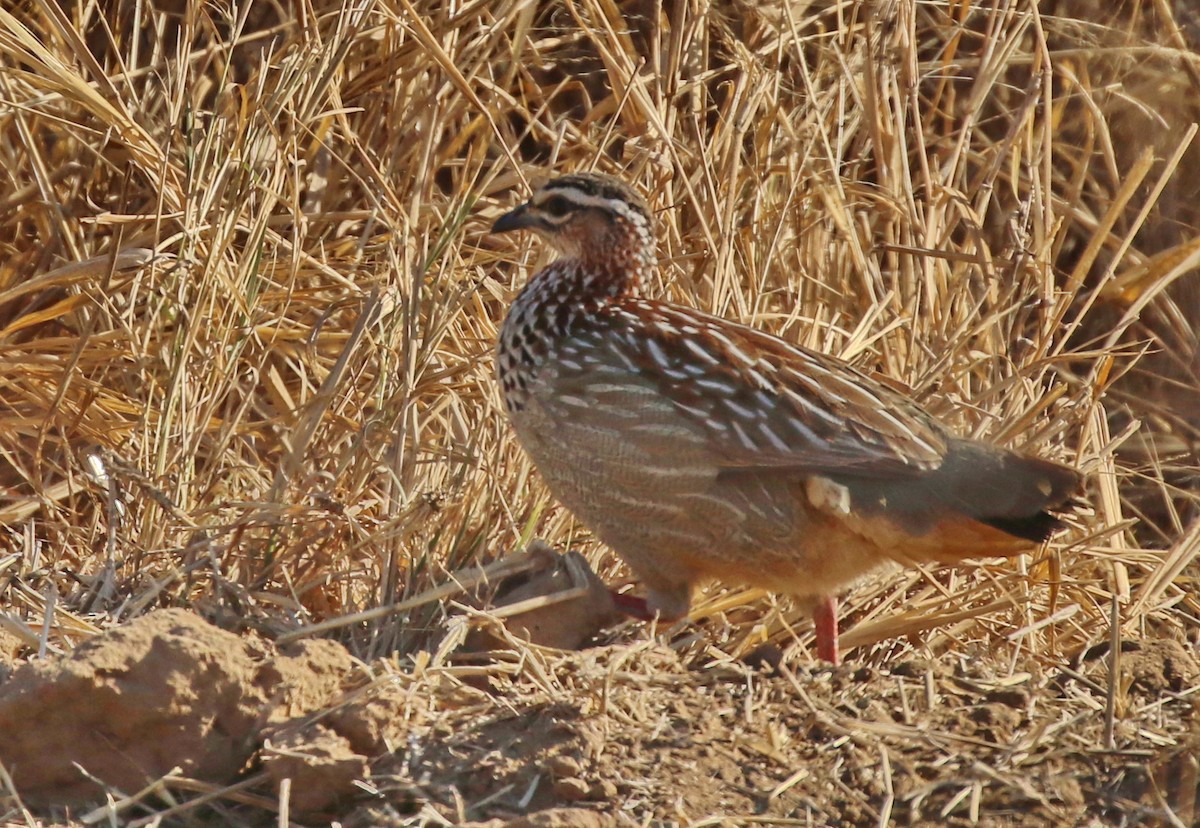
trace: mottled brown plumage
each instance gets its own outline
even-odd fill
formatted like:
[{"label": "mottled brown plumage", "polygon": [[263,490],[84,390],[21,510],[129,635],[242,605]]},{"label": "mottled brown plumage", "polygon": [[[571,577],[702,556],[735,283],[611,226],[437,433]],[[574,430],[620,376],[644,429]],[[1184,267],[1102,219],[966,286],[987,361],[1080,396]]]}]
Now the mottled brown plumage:
[{"label": "mottled brown plumage", "polygon": [[498,377],[516,434],[556,496],[625,561],[647,588],[647,609],[672,619],[687,614],[693,584],[706,577],[790,593],[815,604],[819,655],[838,661],[835,592],[887,561],[914,562],[1014,554],[1045,539],[1062,525],[1052,512],[1066,504],[1081,479],[1073,469],[953,435],[910,399],[838,359],[797,346],[772,335],[686,307],[640,298],[641,286],[656,264],[651,213],[641,196],[616,179],[596,174],[573,174],[554,179],[496,222],[493,231],[534,230],[563,255],[534,276],[517,296],[501,330],[497,351]]}]

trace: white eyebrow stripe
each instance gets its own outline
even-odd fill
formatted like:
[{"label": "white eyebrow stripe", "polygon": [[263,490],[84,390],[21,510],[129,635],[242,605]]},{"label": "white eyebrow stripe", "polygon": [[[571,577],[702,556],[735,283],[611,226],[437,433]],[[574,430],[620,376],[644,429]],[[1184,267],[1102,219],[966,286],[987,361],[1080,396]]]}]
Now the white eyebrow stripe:
[{"label": "white eyebrow stripe", "polygon": [[611,198],[586,193],[574,186],[565,187],[555,187],[539,191],[531,200],[535,207],[540,207],[547,201],[555,197],[561,197],[579,207],[588,208],[597,208],[617,213],[640,224],[646,224],[646,217],[625,199]]}]

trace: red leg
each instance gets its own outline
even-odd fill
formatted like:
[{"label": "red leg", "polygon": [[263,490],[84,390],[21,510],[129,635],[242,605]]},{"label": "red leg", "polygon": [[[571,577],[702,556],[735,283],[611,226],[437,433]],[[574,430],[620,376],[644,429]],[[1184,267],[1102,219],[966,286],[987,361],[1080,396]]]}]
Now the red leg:
[{"label": "red leg", "polygon": [[821,598],[814,609],[814,618],[817,653],[818,657],[835,665],[840,664],[837,600],[836,596],[826,596]]},{"label": "red leg", "polygon": [[620,593],[610,590],[615,607],[621,612],[635,619],[646,621],[652,620],[655,615],[649,608],[645,599],[640,597],[624,593]]}]

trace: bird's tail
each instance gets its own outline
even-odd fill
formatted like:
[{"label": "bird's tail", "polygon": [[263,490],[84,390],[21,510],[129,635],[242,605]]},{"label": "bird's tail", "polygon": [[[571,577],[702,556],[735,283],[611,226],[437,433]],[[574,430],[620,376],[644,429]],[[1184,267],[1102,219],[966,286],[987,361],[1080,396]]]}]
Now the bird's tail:
[{"label": "bird's tail", "polygon": [[1078,471],[1060,464],[973,441],[959,440],[952,443],[937,477],[943,478],[935,484],[940,500],[954,510],[1014,537],[1033,542],[1042,542],[1064,526],[1060,516],[1074,505],[1074,497],[1080,489],[1082,478]]},{"label": "bird's tail", "polygon": [[851,494],[851,501],[876,518],[882,518],[914,535],[916,556],[950,560],[966,555],[1009,555],[1043,541],[1065,526],[1060,516],[1071,510],[1082,479],[1078,471],[1063,465],[972,440],[953,439],[939,468],[914,479],[885,481],[843,479]]}]

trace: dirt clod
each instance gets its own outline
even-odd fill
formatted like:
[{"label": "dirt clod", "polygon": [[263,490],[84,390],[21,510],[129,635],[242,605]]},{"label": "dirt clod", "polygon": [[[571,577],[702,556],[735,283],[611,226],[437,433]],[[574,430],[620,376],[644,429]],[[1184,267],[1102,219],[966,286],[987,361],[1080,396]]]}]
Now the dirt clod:
[{"label": "dirt clod", "polygon": [[503,828],[607,828],[615,824],[612,817],[587,810],[570,808],[556,808],[533,813],[505,823]]},{"label": "dirt clod", "polygon": [[581,779],[574,777],[566,777],[555,780],[553,784],[553,793],[565,802],[575,802],[583,800],[588,797],[590,789],[589,785]]},{"label": "dirt clod", "polygon": [[578,776],[581,771],[581,766],[578,760],[570,756],[564,755],[556,755],[547,760],[546,765],[546,770],[552,775],[558,778],[564,778]]},{"label": "dirt clod", "polygon": [[0,757],[26,801],[59,805],[89,801],[102,795],[101,790],[75,767],[74,762],[105,784],[131,792],[176,768],[187,777],[218,782],[233,779],[257,748],[257,733],[265,724],[326,705],[351,662],[343,649],[331,642],[312,642],[276,659],[268,644],[230,634],[183,610],[160,610],[90,639],[65,657],[26,663],[0,689]]},{"label": "dirt clod", "polygon": [[290,804],[294,810],[301,813],[325,810],[355,791],[354,781],[368,777],[367,759],[354,751],[346,738],[320,725],[301,731],[292,731],[276,739],[269,740],[263,760],[264,768],[274,781],[277,789],[285,778],[291,778]]},{"label": "dirt clod", "polygon": [[[571,650],[580,648],[603,628],[620,618],[609,589],[579,553],[570,551],[561,555],[543,542],[534,540],[529,547],[533,564],[529,570],[501,585],[487,602],[488,608],[504,620],[504,626],[509,633],[529,643],[551,648]],[[463,650],[471,652],[505,646],[504,640],[486,629],[476,629],[468,638]]]},{"label": "dirt clod", "polygon": [[1188,652],[1184,645],[1174,639],[1154,639],[1144,641],[1139,649],[1122,654],[1123,669],[1127,671],[1132,681],[1131,689],[1144,693],[1179,692],[1200,682],[1200,672],[1197,668],[1197,657]]}]

